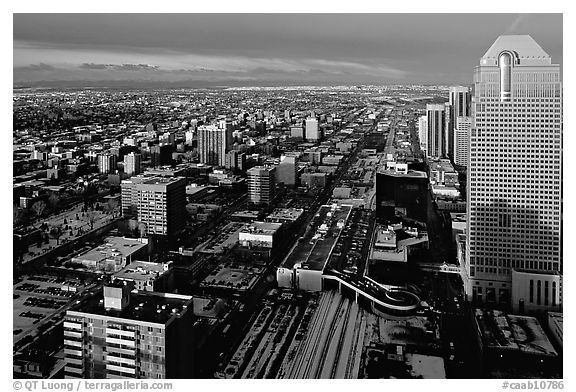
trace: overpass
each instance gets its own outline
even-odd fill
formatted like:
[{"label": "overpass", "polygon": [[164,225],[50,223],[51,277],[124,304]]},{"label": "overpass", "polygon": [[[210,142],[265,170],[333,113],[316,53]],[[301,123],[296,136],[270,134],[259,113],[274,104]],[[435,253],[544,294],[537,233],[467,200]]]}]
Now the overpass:
[{"label": "overpass", "polygon": [[371,307],[372,311],[376,313],[381,312],[387,315],[407,316],[414,314],[420,305],[420,298],[415,294],[402,288],[387,288],[373,280],[367,277],[361,277],[333,270],[325,270],[322,276],[323,281],[334,281],[338,283],[338,287],[341,292],[343,286],[354,291],[356,303],[360,297],[369,302]]}]

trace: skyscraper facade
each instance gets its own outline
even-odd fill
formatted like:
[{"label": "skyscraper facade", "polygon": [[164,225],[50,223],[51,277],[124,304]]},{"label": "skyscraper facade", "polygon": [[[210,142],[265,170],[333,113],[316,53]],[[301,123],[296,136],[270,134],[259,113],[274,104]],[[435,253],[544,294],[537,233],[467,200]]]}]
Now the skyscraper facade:
[{"label": "skyscraper facade", "polygon": [[297,173],[298,169],[297,164],[297,158],[294,156],[285,156],[283,155],[278,166],[276,170],[276,183],[282,183],[287,186],[294,187],[297,183]]},{"label": "skyscraper facade", "polygon": [[318,125],[318,120],[314,118],[307,118],[305,124],[305,136],[306,140],[317,141],[321,139],[321,136],[320,131]]},{"label": "skyscraper facade", "polygon": [[224,167],[226,163],[226,153],[232,145],[233,139],[232,133],[233,129],[225,121],[220,123],[219,127],[212,125],[199,126],[197,132],[199,154],[201,163],[205,163],[211,165]]},{"label": "skyscraper facade", "polygon": [[125,167],[124,170],[126,174],[130,175],[139,174],[141,171],[141,154],[136,153],[132,152],[132,153],[126,155],[124,159],[125,163]]},{"label": "skyscraper facade", "polygon": [[447,117],[446,138],[447,148],[447,156],[454,158],[455,156],[455,151],[456,147],[455,143],[456,121],[458,117],[470,117],[470,109],[471,95],[469,87],[461,86],[453,86],[449,88],[449,103],[450,109],[449,114]]},{"label": "skyscraper facade", "polygon": [[427,104],[426,108],[427,112],[427,155],[431,157],[442,157],[445,153],[445,133],[446,121],[445,104]]},{"label": "skyscraper facade", "polygon": [[472,98],[472,111],[473,121],[470,138],[470,159],[468,169],[467,208],[467,239],[469,284],[466,292],[471,298],[483,302],[509,304],[515,311],[551,309],[561,305],[562,241],[561,223],[562,205],[562,86],[560,78],[560,66],[552,63],[551,57],[528,35],[499,36],[481,59],[474,73],[474,94]]},{"label": "skyscraper facade", "polygon": [[166,177],[146,175],[139,175],[127,180],[123,180],[121,184],[122,211],[124,216],[131,217],[137,217],[138,221],[145,224],[147,234],[166,235],[172,235],[182,229],[185,223],[185,218],[183,214],[185,210],[186,200],[185,190],[186,184],[186,179],[182,177]]},{"label": "skyscraper facade", "polygon": [[268,167],[258,166],[252,168],[247,171],[248,177],[248,188],[250,201],[255,204],[269,204],[274,199],[275,193],[275,177],[276,167]]},{"label": "skyscraper facade", "polygon": [[425,116],[420,116],[418,120],[418,133],[421,150],[427,153],[427,139],[428,133],[427,116],[423,115]]},{"label": "skyscraper facade", "polygon": [[470,131],[472,123],[472,117],[456,117],[454,129],[454,138],[453,142],[454,146],[454,164],[461,166],[468,166],[469,143]]},{"label": "skyscraper facade", "polygon": [[98,166],[100,174],[108,174],[116,172],[117,156],[109,153],[104,154],[98,155]]}]

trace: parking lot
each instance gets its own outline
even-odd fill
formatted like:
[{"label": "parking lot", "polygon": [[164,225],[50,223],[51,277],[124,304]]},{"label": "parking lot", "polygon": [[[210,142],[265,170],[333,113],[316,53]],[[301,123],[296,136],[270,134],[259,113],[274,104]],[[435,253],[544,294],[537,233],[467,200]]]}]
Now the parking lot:
[{"label": "parking lot", "polygon": [[70,301],[72,297],[85,288],[84,284],[78,280],[74,279],[67,279],[50,276],[27,276],[13,285],[13,329],[15,338],[23,335],[42,320],[55,312]]}]

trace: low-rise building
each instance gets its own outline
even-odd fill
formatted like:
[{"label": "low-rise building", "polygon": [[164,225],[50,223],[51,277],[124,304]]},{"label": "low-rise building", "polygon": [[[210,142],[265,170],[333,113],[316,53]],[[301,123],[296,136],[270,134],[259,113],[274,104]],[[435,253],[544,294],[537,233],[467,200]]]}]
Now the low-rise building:
[{"label": "low-rise building", "polygon": [[72,258],[72,263],[78,263],[89,269],[106,272],[118,272],[134,259],[139,258],[143,258],[147,252],[147,244],[140,239],[133,239],[122,237],[107,237],[104,244],[98,246],[78,256]]}]

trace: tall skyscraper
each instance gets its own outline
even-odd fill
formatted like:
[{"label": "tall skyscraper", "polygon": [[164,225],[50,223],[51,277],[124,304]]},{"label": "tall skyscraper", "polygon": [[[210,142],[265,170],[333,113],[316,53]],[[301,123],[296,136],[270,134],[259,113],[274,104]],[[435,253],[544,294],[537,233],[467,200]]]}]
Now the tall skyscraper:
[{"label": "tall skyscraper", "polygon": [[427,153],[427,139],[428,133],[427,116],[421,116],[418,120],[418,133],[420,145],[420,147],[423,152]]},{"label": "tall skyscraper", "polygon": [[317,141],[321,139],[321,136],[318,125],[318,120],[314,118],[307,118],[305,124],[305,136],[306,140]]},{"label": "tall skyscraper", "polygon": [[180,295],[148,292],[132,292],[133,284],[118,281],[105,286],[100,295],[90,296],[67,311],[64,323],[64,351],[66,363],[64,370],[64,378],[127,378],[140,379],[189,378],[193,377],[193,339],[190,333],[194,325],[193,304],[192,297]]},{"label": "tall skyscraper", "polygon": [[445,153],[445,126],[446,128],[445,119],[446,118],[445,111],[445,104],[427,104],[426,108],[427,112],[427,125],[428,129],[427,138],[427,155],[431,157],[442,157]]},{"label": "tall skyscraper", "polygon": [[470,160],[468,168],[467,209],[467,239],[469,284],[466,292],[473,298],[482,302],[511,304],[514,311],[553,309],[561,305],[562,239],[561,225],[562,203],[562,86],[560,78],[560,66],[552,63],[551,57],[529,36],[525,35],[499,36],[481,59],[474,73],[475,86],[472,101],[473,122],[470,139]]},{"label": "tall skyscraper", "polygon": [[104,174],[108,174],[116,172],[117,156],[109,153],[105,153],[98,156],[98,163],[99,173]]},{"label": "tall skyscraper", "polygon": [[454,164],[461,166],[468,166],[469,145],[470,131],[472,124],[472,117],[456,117],[454,129]]},{"label": "tall skyscraper", "polygon": [[124,168],[125,173],[129,175],[139,174],[141,171],[141,154],[136,153],[132,152],[132,153],[126,155],[124,159],[125,163]]},{"label": "tall skyscraper", "polygon": [[276,167],[268,167],[258,166],[252,168],[247,171],[248,177],[248,188],[250,201],[255,204],[269,204],[273,199],[275,195],[275,177]]},{"label": "tall skyscraper", "polygon": [[455,157],[455,141],[456,119],[459,117],[470,117],[470,109],[471,95],[469,87],[461,86],[453,86],[449,88],[449,107],[450,105],[449,116],[447,112],[447,125],[446,129],[447,149],[447,155],[451,157]]},{"label": "tall skyscraper", "polygon": [[226,152],[230,150],[233,140],[233,127],[229,125],[227,121],[221,121],[219,127],[212,125],[200,126],[197,131],[198,147],[200,158],[200,162],[211,165],[224,167],[226,163]]}]

